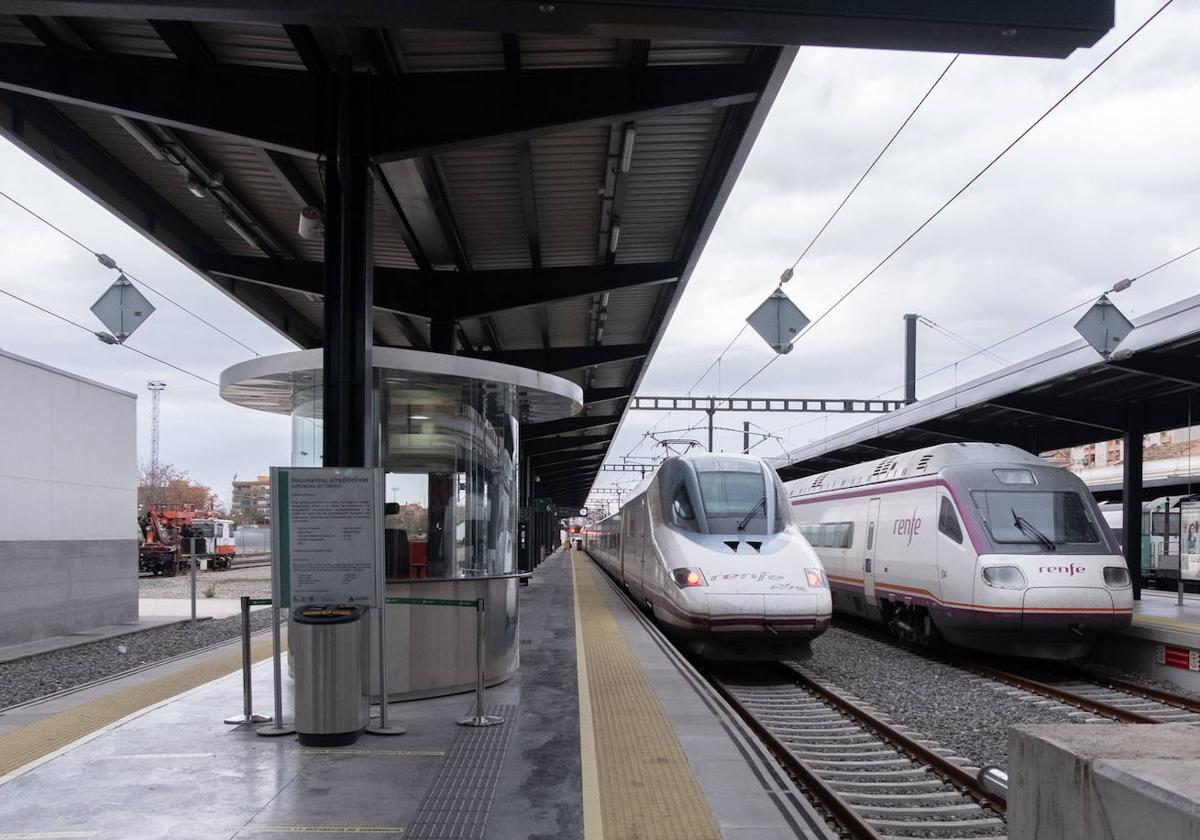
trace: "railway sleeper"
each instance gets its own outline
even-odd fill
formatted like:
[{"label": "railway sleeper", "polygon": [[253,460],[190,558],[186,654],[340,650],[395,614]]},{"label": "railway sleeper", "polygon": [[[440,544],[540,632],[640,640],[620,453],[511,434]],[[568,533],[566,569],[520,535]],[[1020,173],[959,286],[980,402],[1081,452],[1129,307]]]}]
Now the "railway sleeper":
[{"label": "railway sleeper", "polygon": [[944,788],[945,783],[939,779],[931,777],[906,781],[895,781],[875,780],[865,781],[853,779],[842,780],[836,779],[825,779],[832,787],[840,793],[854,794],[870,790],[883,791],[894,791],[915,789]]},{"label": "railway sleeper", "polygon": [[854,791],[839,791],[847,801],[856,804],[896,802],[900,803],[909,802],[915,803],[922,802],[959,802],[963,800],[962,794],[955,790],[942,790],[923,793],[865,793]]},{"label": "railway sleeper", "polygon": [[909,818],[915,821],[927,821],[934,818],[944,817],[961,821],[965,819],[990,819],[989,813],[973,802],[962,801],[958,804],[953,804],[922,806],[897,806],[858,804],[855,809],[865,817],[891,818],[902,819]]},{"label": "railway sleeper", "polygon": [[992,829],[1004,829],[1005,825],[1001,818],[989,817],[977,819],[947,820],[896,820],[872,818],[868,817],[866,821],[878,830],[901,836],[943,837],[950,832],[977,831]]}]

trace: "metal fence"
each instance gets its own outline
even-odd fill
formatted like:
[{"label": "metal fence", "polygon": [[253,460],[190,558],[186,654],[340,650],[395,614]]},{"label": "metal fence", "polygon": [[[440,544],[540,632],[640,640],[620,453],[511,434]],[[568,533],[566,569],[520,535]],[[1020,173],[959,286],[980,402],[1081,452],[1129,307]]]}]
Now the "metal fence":
[{"label": "metal fence", "polygon": [[270,536],[271,532],[269,526],[240,526],[235,532],[235,551],[239,555],[270,554]]}]

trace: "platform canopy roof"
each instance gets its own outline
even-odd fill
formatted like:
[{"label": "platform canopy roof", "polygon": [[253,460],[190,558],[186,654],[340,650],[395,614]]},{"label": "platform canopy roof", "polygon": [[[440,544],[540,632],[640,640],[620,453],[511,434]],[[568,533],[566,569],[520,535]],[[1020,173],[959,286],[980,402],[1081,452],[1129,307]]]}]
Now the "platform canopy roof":
[{"label": "platform canopy roof", "polygon": [[350,68],[370,75],[375,343],[387,346],[429,348],[431,321],[452,324],[453,346],[434,347],[564,374],[584,387],[585,415],[525,429],[525,445],[541,478],[541,493],[573,506],[583,500],[795,52],[803,44],[1060,57],[1098,40],[1113,24],[1113,0],[1044,3],[1040,0],[754,0],[646,0],[639,2],[480,0],[338,0],[190,0],[184,3],[107,0],[6,0],[0,4],[0,131],[303,348],[322,344],[323,246],[297,233],[300,210],[325,205],[323,147],[330,70]]},{"label": "platform canopy roof", "polygon": [[1200,414],[1200,300],[1199,295],[1133,319],[1134,327],[1107,361],[1082,339],[953,388],[775,459],[775,465],[787,480],[941,443],[976,441],[1013,444],[1035,453],[1122,437],[1127,428],[1144,434],[1187,426]]}]

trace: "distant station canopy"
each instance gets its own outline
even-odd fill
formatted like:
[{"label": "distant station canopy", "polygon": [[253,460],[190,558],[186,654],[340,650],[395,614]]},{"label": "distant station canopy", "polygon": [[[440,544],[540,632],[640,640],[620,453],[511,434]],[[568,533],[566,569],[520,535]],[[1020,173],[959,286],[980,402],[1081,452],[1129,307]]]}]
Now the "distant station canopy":
[{"label": "distant station canopy", "polygon": [[193,0],[189,3],[17,0],[0,13],[0,131],[301,347],[325,347],[324,373],[339,414],[325,422],[327,463],[353,467],[367,451],[361,430],[370,407],[360,385],[373,346],[426,349],[519,365],[565,377],[584,389],[584,414],[523,428],[523,459],[540,481],[540,495],[575,509],[582,503],[799,44],[1056,57],[1093,44],[1113,26],[1113,2],[1054,4],[1033,0],[933,4],[911,0],[831,0],[818,5],[779,0],[734,5],[716,0],[522,3],[499,0],[403,3]]}]

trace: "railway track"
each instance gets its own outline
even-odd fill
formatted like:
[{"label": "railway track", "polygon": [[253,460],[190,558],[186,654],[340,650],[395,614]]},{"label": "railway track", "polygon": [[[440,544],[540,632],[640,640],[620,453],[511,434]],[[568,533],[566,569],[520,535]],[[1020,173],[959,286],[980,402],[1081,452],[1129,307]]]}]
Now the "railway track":
[{"label": "railway track", "polygon": [[709,675],[715,687],[773,751],[782,763],[813,795],[854,840],[924,837],[957,840],[972,838],[1005,837],[1004,801],[981,787],[970,767],[929,742],[918,740],[877,716],[867,707],[790,666],[780,664],[775,668]]},{"label": "railway track", "polygon": [[1047,665],[1030,666],[1040,673],[1036,676],[1017,672],[944,651],[936,651],[906,642],[884,634],[873,627],[864,627],[855,622],[839,621],[838,627],[853,633],[1024,691],[1077,708],[1103,719],[1126,723],[1153,724],[1171,722],[1200,722],[1200,700],[1094,673],[1072,665],[1061,665],[1058,673],[1046,674]]}]

